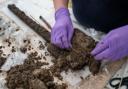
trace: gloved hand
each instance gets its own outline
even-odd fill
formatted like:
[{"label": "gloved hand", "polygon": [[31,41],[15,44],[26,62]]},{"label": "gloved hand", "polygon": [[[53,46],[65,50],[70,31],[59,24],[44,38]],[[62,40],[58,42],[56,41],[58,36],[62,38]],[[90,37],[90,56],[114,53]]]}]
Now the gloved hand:
[{"label": "gloved hand", "polygon": [[57,10],[55,14],[55,18],[56,22],[51,32],[51,42],[55,45],[59,47],[64,49],[65,48],[70,48],[71,46],[71,41],[74,31],[72,23],[69,12],[70,11],[66,8],[61,8]]},{"label": "gloved hand", "polygon": [[128,56],[128,25],[121,27],[113,30],[109,33],[97,44],[96,48],[92,51],[92,55],[94,55],[96,60],[102,60],[104,59],[114,61],[118,60],[126,56]]}]

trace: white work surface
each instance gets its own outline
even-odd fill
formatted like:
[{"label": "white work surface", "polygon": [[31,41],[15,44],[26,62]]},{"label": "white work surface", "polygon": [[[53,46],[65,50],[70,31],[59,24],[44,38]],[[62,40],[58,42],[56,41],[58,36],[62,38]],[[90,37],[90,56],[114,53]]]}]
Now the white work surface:
[{"label": "white work surface", "polygon": [[[20,47],[24,46],[22,43],[23,39],[27,39],[31,40],[31,45],[34,49],[33,51],[35,50],[39,52],[39,54],[43,54],[44,56],[44,52],[48,50],[39,50],[38,47],[39,46],[38,41],[42,41],[44,43],[46,42],[26,25],[13,14],[8,10],[7,5],[7,4],[12,3],[14,3],[29,16],[34,18],[34,20],[35,20],[42,25],[45,26],[44,24],[39,18],[40,14],[42,16],[53,26],[55,21],[54,20],[54,11],[53,4],[52,0],[0,0],[0,16],[2,16],[7,19],[4,21],[7,22],[14,22],[12,21],[16,22],[12,24],[12,26],[13,28],[5,30],[5,35],[1,35],[0,38],[0,45],[3,45],[6,47],[5,53],[7,54],[11,54],[8,58],[6,62],[2,67],[2,69],[4,72],[0,74],[0,89],[7,89],[5,85],[5,84],[6,71],[10,69],[11,66],[15,66],[15,65],[23,63],[24,59],[28,56],[26,54],[22,54],[19,50]],[[84,79],[85,78],[90,75],[90,73],[87,67],[85,67],[84,70],[78,71],[73,73],[70,71],[67,72],[69,73],[62,73],[64,80],[63,82],[65,82],[69,85],[69,89],[98,89],[98,88],[88,88],[89,86],[93,86],[93,85],[89,83],[88,87],[85,86],[88,84],[84,84],[84,81],[88,82],[87,81],[89,80],[81,80],[81,75]],[[73,15],[72,12],[71,7],[70,9],[71,15],[74,26],[80,28],[82,31],[91,36],[96,40],[97,40],[103,35],[101,35],[102,33],[94,31],[94,29],[86,29],[86,30],[81,26],[78,24]],[[13,45],[17,48],[15,49],[17,49],[15,53],[11,53],[10,49],[11,48],[5,46],[7,46],[3,41],[4,40],[10,37],[12,40]],[[123,73],[120,73],[121,70],[120,69],[114,77],[118,76]],[[17,30],[16,32],[14,28],[18,28],[20,28],[20,29],[17,33]],[[50,61],[52,57],[48,56],[46,58]],[[113,89],[108,85],[106,86],[109,87],[104,89]],[[100,76],[105,78],[107,76]],[[103,79],[99,80],[101,79],[97,80],[97,81],[101,81]],[[107,75],[109,78],[109,74],[104,74]],[[1,26],[4,23],[0,23]],[[126,76],[128,75],[128,74],[123,75]],[[95,78],[93,75],[92,77],[95,79]],[[107,84],[106,80],[105,83]],[[1,31],[0,34],[2,34]],[[126,68],[127,70],[128,68],[128,67]],[[100,85],[99,83],[98,87]],[[100,87],[99,89],[102,89]],[[112,76],[111,74],[110,77]],[[83,86],[82,84],[83,82]],[[116,70],[117,72],[117,69]],[[82,88],[81,87],[82,85]]]}]

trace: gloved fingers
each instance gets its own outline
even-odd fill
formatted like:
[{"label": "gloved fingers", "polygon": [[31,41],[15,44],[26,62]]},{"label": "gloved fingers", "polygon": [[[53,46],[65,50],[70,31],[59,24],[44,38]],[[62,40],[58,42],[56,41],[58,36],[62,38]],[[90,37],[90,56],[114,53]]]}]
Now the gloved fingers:
[{"label": "gloved fingers", "polygon": [[73,26],[68,26],[68,31],[69,29],[68,33],[68,37],[69,47],[72,48],[71,40],[72,40],[73,35],[74,31]]},{"label": "gloved fingers", "polygon": [[63,36],[62,39],[62,43],[64,47],[65,48],[69,48],[70,47],[69,42],[67,36]]},{"label": "gloved fingers", "polygon": [[111,54],[110,56],[111,53],[109,49],[107,49],[105,50],[99,54],[98,53],[95,57],[96,60],[103,60],[107,59],[110,60],[111,58],[110,59]]},{"label": "gloved fingers", "polygon": [[55,24],[51,31],[51,43],[53,43],[54,45],[55,41],[55,37],[56,31],[54,30],[58,28],[54,27],[57,25]]},{"label": "gloved fingers", "polygon": [[56,31],[54,35],[56,39],[57,38],[61,38],[63,35],[63,34],[59,29],[58,31]]},{"label": "gloved fingers", "polygon": [[55,40],[54,44],[59,47],[62,48],[63,47],[62,42],[62,35],[61,34],[59,35],[55,38]]},{"label": "gloved fingers", "polygon": [[102,52],[108,48],[109,46],[109,45],[105,40],[105,42],[98,44],[95,49],[90,53],[95,56],[96,55]]},{"label": "gloved fingers", "polygon": [[[60,32],[56,32],[54,31],[51,33],[51,41],[55,45],[59,47],[61,47],[62,45],[61,43],[62,43],[60,38],[62,37],[62,34],[60,34]],[[58,34],[58,35],[55,35]],[[54,30],[54,29],[53,29]]]},{"label": "gloved fingers", "polygon": [[51,33],[51,43],[55,44],[54,43],[55,41],[55,37],[53,33]]},{"label": "gloved fingers", "polygon": [[66,31],[63,31],[62,41],[63,47],[64,48],[69,48],[69,44],[68,37],[68,31],[67,30],[69,29],[65,28],[67,29],[63,29]]},{"label": "gloved fingers", "polygon": [[103,44],[106,40],[110,39],[113,35],[113,32],[111,32],[109,33],[101,39],[101,40],[97,45],[97,46]]},{"label": "gloved fingers", "polygon": [[71,41],[74,31],[73,26],[69,26],[67,27],[68,31],[68,40]]}]

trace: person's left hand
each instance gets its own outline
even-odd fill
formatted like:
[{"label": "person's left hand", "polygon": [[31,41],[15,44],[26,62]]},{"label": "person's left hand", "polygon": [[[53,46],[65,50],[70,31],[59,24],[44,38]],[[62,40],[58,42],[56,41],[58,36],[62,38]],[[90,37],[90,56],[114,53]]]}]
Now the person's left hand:
[{"label": "person's left hand", "polygon": [[113,30],[106,35],[97,45],[95,49],[90,53],[94,56],[95,56],[95,59],[98,60],[106,60],[104,59],[108,60],[115,61],[120,59],[126,56],[128,56],[128,25],[121,27]]}]

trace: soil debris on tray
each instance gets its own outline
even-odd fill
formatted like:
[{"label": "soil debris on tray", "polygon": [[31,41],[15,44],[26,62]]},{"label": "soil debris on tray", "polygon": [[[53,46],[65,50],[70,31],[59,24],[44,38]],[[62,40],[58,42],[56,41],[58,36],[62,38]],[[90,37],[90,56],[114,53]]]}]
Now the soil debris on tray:
[{"label": "soil debris on tray", "polygon": [[45,47],[41,41],[39,41],[39,49],[42,50],[45,48]]},{"label": "soil debris on tray", "polygon": [[24,43],[30,44],[31,43],[30,40],[28,40],[24,39],[23,42]]},{"label": "soil debris on tray", "polygon": [[30,45],[28,45],[28,49],[29,51],[33,49]]},{"label": "soil debris on tray", "polygon": [[27,48],[26,47],[22,47],[21,49],[20,47],[20,51],[25,54],[27,52]]},{"label": "soil debris on tray", "polygon": [[42,57],[44,58],[42,59],[47,60],[45,56]]},{"label": "soil debris on tray", "polygon": [[49,56],[50,54],[47,52],[45,52],[45,56]]},{"label": "soil debris on tray", "polygon": [[0,57],[0,69],[2,66],[2,64],[3,66],[6,61],[6,58],[2,57]]},{"label": "soil debris on tray", "polygon": [[19,65],[16,66],[11,68],[7,73],[7,79],[6,77],[7,82],[6,84],[9,89],[20,89],[18,88],[25,89],[66,89],[67,86],[64,84],[60,85],[54,82],[54,78],[52,73],[50,69],[41,69],[41,65],[42,66],[46,65],[42,63],[42,65],[40,62],[40,66],[38,62],[35,62],[35,59],[36,61],[39,57],[38,55],[37,57],[37,52],[34,53],[31,53],[28,57],[23,64]]},{"label": "soil debris on tray", "polygon": [[3,57],[3,53],[4,54],[2,49],[0,49],[0,70],[2,66],[3,66],[7,59],[6,57]]},{"label": "soil debris on tray", "polygon": [[0,49],[4,48],[2,47],[4,46],[0,46]]},{"label": "soil debris on tray", "polygon": [[5,39],[5,42],[8,43],[8,47],[10,47],[12,43],[11,44],[10,39]]},{"label": "soil debris on tray", "polygon": [[12,45],[12,50],[11,50],[13,53],[16,52],[16,48],[13,46]]}]

